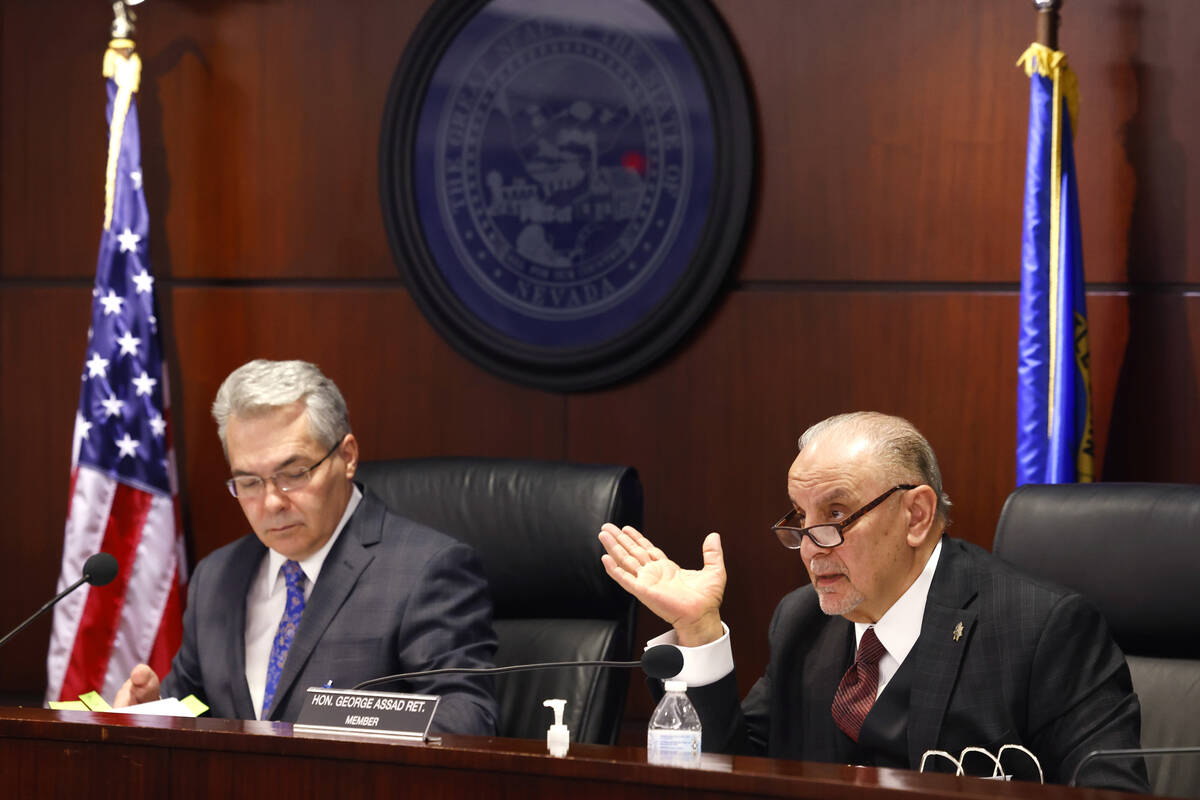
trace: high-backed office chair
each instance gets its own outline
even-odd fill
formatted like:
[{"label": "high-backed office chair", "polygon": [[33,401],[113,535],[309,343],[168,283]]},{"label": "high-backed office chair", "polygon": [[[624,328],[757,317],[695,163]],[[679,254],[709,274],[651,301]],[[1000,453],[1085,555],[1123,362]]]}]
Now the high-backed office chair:
[{"label": "high-backed office chair", "polygon": [[[356,477],[394,511],[472,545],[478,551],[491,586],[498,641],[497,665],[580,660],[629,660],[633,645],[635,600],[607,576],[599,560],[603,550],[596,537],[602,522],[641,526],[643,493],[636,471],[630,467],[473,458],[428,458],[361,463]],[[547,698],[567,699],[565,719],[574,742],[614,743],[623,712],[629,677],[627,669],[569,668],[507,674],[496,677],[500,736],[543,738],[553,716],[541,703]]]},{"label": "high-backed office chair", "polygon": [[[1127,658],[1142,710],[1142,747],[1200,746],[1200,485],[1098,483],[1058,485],[1026,485],[1011,493],[1000,515],[993,547],[995,553],[1025,571],[1078,591],[1103,613]],[[1153,793],[1185,797],[1200,797],[1200,754],[1146,758]]]}]

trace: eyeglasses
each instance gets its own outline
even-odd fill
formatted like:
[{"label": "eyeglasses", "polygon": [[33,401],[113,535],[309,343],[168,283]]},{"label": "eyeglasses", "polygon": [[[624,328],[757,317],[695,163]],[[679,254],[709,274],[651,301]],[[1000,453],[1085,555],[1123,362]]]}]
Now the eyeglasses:
[{"label": "eyeglasses", "polygon": [[792,509],[771,528],[785,548],[792,549],[799,549],[805,535],[818,547],[829,548],[840,546],[844,541],[844,530],[868,513],[896,491],[915,489],[917,485],[902,484],[892,487],[840,522],[834,523],[825,523],[804,528],[794,526],[789,524],[800,511]]},{"label": "eyeglasses", "polygon": [[274,483],[278,490],[285,493],[301,488],[309,482],[313,472],[332,455],[341,445],[346,437],[342,437],[320,460],[310,466],[280,471],[266,478],[253,475],[236,476],[224,482],[232,496],[243,499],[251,499],[259,497],[264,493],[267,481]]}]

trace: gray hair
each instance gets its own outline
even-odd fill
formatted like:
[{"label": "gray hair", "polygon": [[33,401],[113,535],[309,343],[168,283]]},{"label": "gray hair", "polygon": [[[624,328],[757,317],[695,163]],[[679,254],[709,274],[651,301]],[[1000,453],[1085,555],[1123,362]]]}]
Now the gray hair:
[{"label": "gray hair", "polygon": [[301,360],[279,361],[257,359],[243,365],[232,372],[221,385],[212,406],[212,414],[218,426],[218,433],[223,449],[228,457],[226,433],[230,416],[252,416],[301,401],[305,404],[310,433],[322,448],[331,448],[351,431],[346,403],[338,387],[313,364]]},{"label": "gray hair", "polygon": [[871,445],[874,453],[889,479],[904,483],[926,484],[933,488],[938,498],[936,514],[946,528],[950,525],[949,511],[953,503],[943,489],[941,473],[933,449],[923,435],[906,419],[877,412],[852,412],[832,416],[813,425],[801,435],[798,444],[800,450],[829,433],[863,435]]}]

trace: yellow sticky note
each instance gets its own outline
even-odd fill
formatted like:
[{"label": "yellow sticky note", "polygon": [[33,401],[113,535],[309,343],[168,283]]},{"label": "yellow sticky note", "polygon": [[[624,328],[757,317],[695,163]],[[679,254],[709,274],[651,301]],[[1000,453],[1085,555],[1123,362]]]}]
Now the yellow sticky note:
[{"label": "yellow sticky note", "polygon": [[209,710],[209,707],[201,701],[194,695],[189,695],[180,701],[193,715],[197,717]]},{"label": "yellow sticky note", "polygon": [[110,711],[111,707],[95,690],[79,696],[80,701],[86,706],[87,710],[96,711]]},{"label": "yellow sticky note", "polygon": [[82,702],[78,700],[72,701],[49,701],[49,707],[53,710],[79,710],[86,711],[90,709]]}]

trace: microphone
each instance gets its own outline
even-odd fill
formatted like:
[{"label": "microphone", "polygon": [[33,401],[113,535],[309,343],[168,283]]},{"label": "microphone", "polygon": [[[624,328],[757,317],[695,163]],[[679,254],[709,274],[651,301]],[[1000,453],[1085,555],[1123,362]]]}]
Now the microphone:
[{"label": "microphone", "polygon": [[451,674],[467,674],[488,675],[556,668],[591,667],[642,668],[648,676],[662,680],[673,678],[682,670],[684,663],[682,652],[674,645],[657,645],[646,650],[639,661],[585,661],[553,662],[495,667],[457,668],[444,668],[391,675],[360,682],[352,688],[358,690],[406,679]]},{"label": "microphone", "polygon": [[70,592],[82,582],[86,582],[94,586],[104,586],[114,580],[118,573],[118,562],[111,554],[100,552],[89,557],[84,564],[83,575],[75,585],[65,592]]},{"label": "microphone", "polygon": [[1159,756],[1182,754],[1200,754],[1200,746],[1178,746],[1176,747],[1128,748],[1116,749],[1099,749],[1088,752],[1075,768],[1073,772],[1068,787],[1075,787],[1078,776],[1083,767],[1093,761],[1132,757]]},{"label": "microphone", "polygon": [[17,627],[4,636],[0,641],[1,646],[61,600],[80,586],[85,582],[95,586],[102,586],[111,582],[116,576],[118,572],[118,564],[116,559],[110,554],[102,552],[90,556],[84,564],[82,576],[76,581],[45,604]]}]

